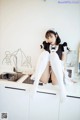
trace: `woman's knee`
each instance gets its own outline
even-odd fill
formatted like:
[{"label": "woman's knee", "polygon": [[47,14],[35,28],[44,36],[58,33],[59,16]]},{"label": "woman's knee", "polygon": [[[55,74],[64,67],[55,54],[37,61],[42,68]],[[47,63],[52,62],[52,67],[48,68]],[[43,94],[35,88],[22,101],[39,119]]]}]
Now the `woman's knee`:
[{"label": "woman's knee", "polygon": [[56,60],[60,60],[58,54],[56,52],[52,52],[51,54],[50,52],[50,59]]},{"label": "woman's knee", "polygon": [[42,53],[44,56],[49,56],[49,52],[44,50]]},{"label": "woman's knee", "polygon": [[48,59],[49,60],[50,55],[48,51],[43,51],[40,56],[40,59]]}]

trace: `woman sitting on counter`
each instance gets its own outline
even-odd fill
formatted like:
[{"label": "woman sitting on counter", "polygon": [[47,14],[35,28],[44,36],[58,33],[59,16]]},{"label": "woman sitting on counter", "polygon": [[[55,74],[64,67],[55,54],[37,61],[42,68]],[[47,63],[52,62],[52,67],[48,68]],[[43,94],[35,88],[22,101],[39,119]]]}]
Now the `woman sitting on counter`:
[{"label": "woman sitting on counter", "polygon": [[43,52],[40,54],[37,64],[35,72],[31,77],[32,80],[33,78],[34,82],[34,89],[35,91],[33,92],[36,92],[38,84],[39,84],[39,80],[40,81],[44,83],[48,83],[49,79],[50,78],[52,82],[52,84],[57,84],[58,82],[59,88],[59,93],[61,101],[63,101],[66,97],[67,92],[66,91],[63,79],[64,77],[64,66],[63,68],[64,64],[63,66],[65,60],[66,54],[65,55],[65,50],[69,50],[67,46],[67,44],[65,41],[63,44],[59,44],[61,43],[61,40],[57,32],[56,32],[52,30],[48,30],[45,35],[46,41],[43,41],[43,45],[41,45],[41,48],[44,48]]}]

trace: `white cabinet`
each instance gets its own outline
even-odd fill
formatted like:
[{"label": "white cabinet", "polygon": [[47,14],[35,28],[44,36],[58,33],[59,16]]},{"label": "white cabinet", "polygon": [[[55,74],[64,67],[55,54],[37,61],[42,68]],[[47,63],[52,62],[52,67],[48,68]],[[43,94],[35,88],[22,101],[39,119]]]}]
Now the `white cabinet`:
[{"label": "white cabinet", "polygon": [[58,120],[59,106],[59,99],[56,95],[47,93],[43,93],[37,92],[35,96],[36,97],[30,98],[30,119],[28,120]]},{"label": "white cabinet", "polygon": [[60,104],[60,111],[59,116],[59,120],[80,120],[80,98],[67,97],[67,100],[64,102]]},{"label": "white cabinet", "polygon": [[80,120],[80,98],[72,97],[67,97],[66,101],[65,101],[62,103],[60,103],[59,96],[55,95],[57,94],[52,93],[40,92],[38,91],[34,97],[32,97],[31,92],[29,92],[24,89],[12,87],[9,87],[0,85],[0,113],[7,113],[8,119],[9,120]]},{"label": "white cabinet", "polygon": [[9,120],[28,120],[29,114],[28,112],[29,108],[29,93],[26,92],[25,89],[14,88],[5,86],[2,88],[1,86],[0,91],[0,113],[7,113],[8,119]]}]

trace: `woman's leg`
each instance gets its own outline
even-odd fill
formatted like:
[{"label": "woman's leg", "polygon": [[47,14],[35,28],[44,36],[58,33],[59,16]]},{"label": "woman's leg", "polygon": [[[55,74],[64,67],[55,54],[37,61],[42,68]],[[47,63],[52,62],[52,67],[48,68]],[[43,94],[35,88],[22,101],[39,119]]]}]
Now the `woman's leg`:
[{"label": "woman's leg", "polygon": [[[48,64],[50,57],[50,56],[49,52],[45,51],[43,51],[39,57],[36,68],[35,73],[31,78],[31,79],[34,79],[34,92],[33,90],[34,94],[36,92],[39,81],[41,78],[41,77],[43,74]],[[33,77],[34,77],[35,78],[33,78]]]},{"label": "woman's leg", "polygon": [[66,91],[63,81],[63,70],[60,59],[59,58],[56,52],[52,52],[51,54],[50,52],[50,61],[52,69],[53,70],[56,77],[57,78],[60,90],[60,98],[62,102],[66,97]]},{"label": "woman's leg", "polygon": [[[48,81],[50,77],[50,71],[49,66],[49,62],[48,62],[46,67],[43,73],[42,74],[41,79],[40,77],[40,82],[44,83],[44,84],[48,83]],[[35,80],[35,72],[31,77],[32,80]]]},{"label": "woman's leg", "polygon": [[49,63],[48,61],[48,63],[45,70],[44,71],[40,79],[40,81],[46,84],[46,82],[47,84],[50,76]]},{"label": "woman's leg", "polygon": [[51,67],[51,80],[53,85],[54,85],[58,84],[58,80],[57,80],[56,76],[53,71]]}]

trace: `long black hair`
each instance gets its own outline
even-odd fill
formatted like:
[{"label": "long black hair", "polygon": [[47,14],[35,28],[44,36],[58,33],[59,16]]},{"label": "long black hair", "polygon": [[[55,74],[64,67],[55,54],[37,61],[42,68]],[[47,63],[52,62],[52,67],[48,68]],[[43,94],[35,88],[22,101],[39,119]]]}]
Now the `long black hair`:
[{"label": "long black hair", "polygon": [[54,35],[56,38],[56,45],[58,45],[61,41],[60,37],[59,37],[58,33],[52,30],[48,30],[45,35],[45,38],[49,39],[48,38],[52,35],[50,34],[54,34]]}]

